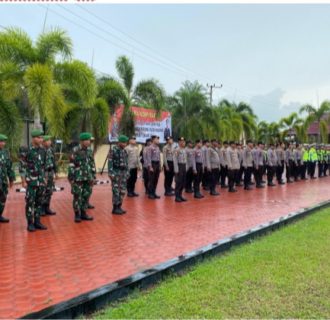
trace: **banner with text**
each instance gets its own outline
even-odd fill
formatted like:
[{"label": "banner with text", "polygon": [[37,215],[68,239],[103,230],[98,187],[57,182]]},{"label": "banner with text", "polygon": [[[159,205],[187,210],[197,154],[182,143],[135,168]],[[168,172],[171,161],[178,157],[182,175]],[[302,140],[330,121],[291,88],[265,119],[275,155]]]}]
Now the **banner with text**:
[{"label": "banner with text", "polygon": [[[165,143],[167,137],[172,135],[171,118],[171,113],[162,111],[159,117],[156,116],[156,111],[152,109],[148,109],[140,107],[132,106],[131,109],[134,115],[135,119],[135,134],[137,142],[144,143],[146,139],[152,137],[150,136],[156,135],[160,137],[160,143]],[[119,106],[116,110],[109,123],[109,141],[113,142],[117,141],[119,134],[119,124],[124,110],[124,106]]]}]

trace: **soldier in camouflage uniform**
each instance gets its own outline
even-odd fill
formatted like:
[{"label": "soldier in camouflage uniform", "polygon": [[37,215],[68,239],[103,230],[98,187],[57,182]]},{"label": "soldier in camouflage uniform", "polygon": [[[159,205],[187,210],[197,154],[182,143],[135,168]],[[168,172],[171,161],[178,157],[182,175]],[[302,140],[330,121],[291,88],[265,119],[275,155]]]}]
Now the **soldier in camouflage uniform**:
[{"label": "soldier in camouflage uniform", "polygon": [[125,148],[129,139],[126,136],[122,135],[118,139],[118,144],[113,147],[109,152],[108,159],[108,173],[112,183],[112,187],[113,197],[112,195],[113,208],[112,213],[114,214],[121,215],[127,212],[121,208],[124,196],[126,192],[127,184],[127,180],[129,176],[128,160],[128,156]]},{"label": "soldier in camouflage uniform", "polygon": [[69,167],[68,178],[70,182],[72,187],[71,192],[73,195],[73,207],[75,215],[74,222],[79,223],[83,220],[93,220],[93,218],[85,212],[88,208],[88,202],[92,192],[92,187],[96,178],[96,171],[95,164],[92,153],[89,148],[91,141],[92,135],[87,132],[82,132],[79,137],[80,141],[80,145],[74,148],[72,153],[70,157],[70,163]]},{"label": "soldier in camouflage uniform", "polygon": [[26,190],[26,206],[25,211],[28,224],[27,231],[32,232],[37,229],[44,230],[48,229],[40,221],[40,217],[42,210],[42,204],[46,185],[45,176],[45,170],[46,154],[42,146],[42,138],[43,132],[37,129],[32,131],[32,144],[27,148],[20,148],[20,173],[22,180],[22,185]]},{"label": "soldier in camouflage uniform", "polygon": [[50,205],[51,199],[55,185],[54,183],[55,177],[56,179],[57,170],[54,151],[51,146],[52,142],[51,140],[51,136],[47,135],[43,137],[43,146],[46,154],[45,173],[46,185],[44,197],[43,202],[43,210],[42,215],[54,215],[57,213],[50,209]]},{"label": "soldier in camouflage uniform", "polygon": [[12,187],[15,180],[15,174],[12,168],[12,164],[9,153],[6,149],[4,149],[7,140],[7,136],[0,134],[0,223],[8,223],[10,220],[2,216],[4,210],[8,192],[8,179],[10,188]]}]

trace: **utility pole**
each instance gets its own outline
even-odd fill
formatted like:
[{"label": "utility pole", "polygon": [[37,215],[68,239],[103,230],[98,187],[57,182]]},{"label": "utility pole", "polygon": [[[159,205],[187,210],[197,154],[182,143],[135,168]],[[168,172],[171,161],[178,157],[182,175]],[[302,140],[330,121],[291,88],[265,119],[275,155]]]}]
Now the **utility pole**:
[{"label": "utility pole", "polygon": [[49,4],[47,4],[47,6],[44,20],[42,33],[46,32],[45,31],[46,25],[48,15],[48,11],[49,7],[48,9]]},{"label": "utility pole", "polygon": [[212,85],[207,84],[207,87],[210,88],[210,94],[209,92],[210,98],[210,106],[212,106],[213,90],[214,89],[220,89],[224,86],[221,84],[220,86],[216,86],[214,83],[213,85],[211,84]]}]

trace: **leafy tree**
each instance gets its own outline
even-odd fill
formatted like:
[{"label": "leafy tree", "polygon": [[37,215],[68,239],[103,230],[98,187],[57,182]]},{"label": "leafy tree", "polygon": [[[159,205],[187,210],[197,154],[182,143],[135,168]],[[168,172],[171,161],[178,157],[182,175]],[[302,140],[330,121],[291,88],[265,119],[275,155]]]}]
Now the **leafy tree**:
[{"label": "leafy tree", "polygon": [[55,136],[67,136],[66,128],[64,124],[66,116],[73,106],[87,109],[93,107],[96,96],[96,80],[93,72],[85,63],[75,60],[71,60],[72,52],[72,43],[67,33],[59,28],[40,34],[35,42],[22,30],[17,28],[8,28],[0,33],[0,71],[2,83],[2,97],[8,101],[13,102],[27,97],[25,103],[34,117],[35,126],[39,128],[41,119],[47,123],[48,131]]},{"label": "leafy tree", "polygon": [[109,77],[104,77],[99,80],[99,94],[106,100],[109,105],[111,114],[115,113],[115,109],[119,104],[124,104],[124,110],[120,125],[120,131],[127,135],[131,135],[135,133],[134,124],[134,116],[130,109],[132,105],[142,106],[155,109],[159,113],[164,107],[166,94],[160,83],[154,79],[141,80],[134,88],[134,67],[130,60],[125,56],[120,56],[116,62],[116,68],[119,78],[119,80]]}]

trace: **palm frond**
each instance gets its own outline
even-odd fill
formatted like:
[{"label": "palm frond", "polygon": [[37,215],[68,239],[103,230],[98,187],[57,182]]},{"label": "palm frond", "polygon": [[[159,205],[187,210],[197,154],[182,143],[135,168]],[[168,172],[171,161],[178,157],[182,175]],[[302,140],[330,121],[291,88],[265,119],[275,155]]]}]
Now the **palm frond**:
[{"label": "palm frond", "polygon": [[68,36],[67,32],[59,28],[55,28],[50,31],[45,33],[40,34],[37,40],[36,45],[36,50],[37,58],[40,63],[54,62],[56,55],[60,54],[65,59],[70,58],[72,54],[73,47],[71,38]]},{"label": "palm frond", "polygon": [[128,97],[130,97],[133,85],[134,71],[133,65],[132,64],[129,59],[125,56],[121,56],[117,59],[116,64],[116,68],[119,75],[127,91]]},{"label": "palm frond", "polygon": [[73,90],[78,94],[80,99],[79,103],[84,107],[91,107],[95,100],[97,92],[97,88],[96,79],[94,73],[90,67],[86,63],[76,60],[70,62],[56,63],[54,70],[54,77],[58,83],[64,85],[67,90]]},{"label": "palm frond", "polygon": [[36,56],[35,51],[32,44],[32,41],[28,34],[22,30],[18,28],[6,28],[4,31],[0,32],[0,59],[4,61],[9,61],[14,63],[22,68],[35,61]]}]

